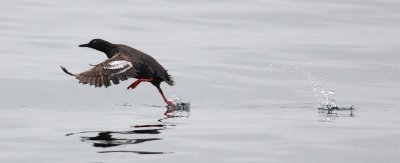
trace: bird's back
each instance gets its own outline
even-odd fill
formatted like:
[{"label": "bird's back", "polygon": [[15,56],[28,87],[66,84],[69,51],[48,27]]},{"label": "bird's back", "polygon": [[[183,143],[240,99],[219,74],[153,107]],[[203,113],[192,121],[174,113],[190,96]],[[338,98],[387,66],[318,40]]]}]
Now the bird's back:
[{"label": "bird's back", "polygon": [[138,72],[139,72],[138,77],[150,77],[154,79],[156,84],[164,81],[168,84],[173,86],[174,82],[172,78],[164,68],[151,56],[145,53],[138,50],[125,45],[118,45],[117,47],[120,54],[125,55],[129,61],[130,61],[134,64],[138,64],[139,69]]}]

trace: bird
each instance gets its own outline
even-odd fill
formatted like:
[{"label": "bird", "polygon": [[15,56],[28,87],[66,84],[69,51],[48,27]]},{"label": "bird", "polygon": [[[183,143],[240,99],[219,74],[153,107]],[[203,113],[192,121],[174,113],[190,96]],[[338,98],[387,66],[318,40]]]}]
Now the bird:
[{"label": "bird", "polygon": [[173,103],[166,98],[160,86],[161,82],[164,82],[171,86],[175,83],[171,75],[169,75],[166,69],[151,56],[134,48],[121,44],[114,44],[99,38],[92,40],[88,43],[79,45],[79,47],[88,47],[105,53],[108,59],[100,63],[95,65],[90,69],[78,74],[74,74],[70,72],[64,67],[60,66],[63,71],[67,74],[75,77],[80,82],[78,83],[93,85],[96,87],[107,87],[118,84],[122,81],[133,78],[138,79],[128,86],[127,89],[134,89],[142,82],[149,82],[157,88],[164,101],[169,107]]}]

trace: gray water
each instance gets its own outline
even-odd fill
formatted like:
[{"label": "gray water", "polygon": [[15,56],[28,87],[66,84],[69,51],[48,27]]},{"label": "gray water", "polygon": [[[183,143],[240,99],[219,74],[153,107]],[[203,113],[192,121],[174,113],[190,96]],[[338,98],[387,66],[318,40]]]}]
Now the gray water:
[{"label": "gray water", "polygon": [[[161,0],[145,1],[29,1],[8,0],[0,2],[0,162],[337,162],[399,162],[400,158],[400,58],[398,54],[400,50],[400,2],[393,0],[331,0],[317,1],[313,0],[215,1],[165,1]],[[104,89],[78,84],[76,80],[62,72],[59,66],[63,65],[73,72],[81,72],[105,59],[105,54],[86,48],[78,48],[79,44],[86,43],[94,38],[101,38],[111,42],[129,45],[150,54],[162,64],[176,80],[176,86],[161,85],[168,97],[175,95],[190,102],[190,111],[179,111],[168,116],[164,115],[167,109],[156,89],[151,84],[143,83],[134,90],[125,90],[132,80]],[[334,90],[337,107],[355,107],[353,111],[340,111],[328,112],[318,109],[321,91]]]}]

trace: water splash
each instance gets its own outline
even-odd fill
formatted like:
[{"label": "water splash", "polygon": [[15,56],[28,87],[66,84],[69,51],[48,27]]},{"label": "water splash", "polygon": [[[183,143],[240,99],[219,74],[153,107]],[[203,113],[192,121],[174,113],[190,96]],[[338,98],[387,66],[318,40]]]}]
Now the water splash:
[{"label": "water splash", "polygon": [[167,100],[171,101],[174,105],[189,105],[191,104],[187,101],[189,100],[184,100],[176,95],[173,95],[172,97]]},{"label": "water splash", "polygon": [[[334,91],[328,89],[321,84],[321,81],[323,78],[316,75],[310,72],[300,68],[296,66],[293,66],[279,63],[275,63],[275,59],[274,57],[274,62],[270,62],[269,64],[271,67],[275,67],[286,71],[290,73],[293,77],[304,79],[311,85],[312,89],[314,92],[315,97],[320,101],[323,99],[325,99],[329,93],[327,92],[333,92],[333,102],[334,100]],[[319,103],[318,101],[318,105],[319,107]]]},{"label": "water splash", "polygon": [[312,86],[314,93],[318,100],[318,108],[320,113],[325,116],[329,116],[333,114],[337,115],[336,114],[335,111],[350,111],[350,117],[354,117],[353,112],[354,108],[353,106],[349,107],[344,107],[340,108],[338,107],[336,102],[335,97],[336,94],[334,90],[330,89],[328,89],[322,85],[320,81],[323,79],[323,78],[303,69],[298,68],[297,66],[293,66],[284,64],[277,63],[277,62],[274,57],[273,62],[269,62],[270,67],[276,67],[284,70],[289,72],[295,77],[299,77],[307,80]]},{"label": "water splash", "polygon": [[325,109],[329,110],[330,109],[337,108],[336,102],[335,99],[335,91],[331,90],[324,90],[322,91],[321,92],[321,97],[319,99],[318,103],[318,107],[321,109]]},{"label": "water splash", "polygon": [[172,105],[167,106],[167,110],[165,114],[166,115],[169,117],[185,117],[189,116],[190,110],[190,102],[181,98],[176,95],[173,95],[172,97],[168,99],[170,101],[174,104]]}]

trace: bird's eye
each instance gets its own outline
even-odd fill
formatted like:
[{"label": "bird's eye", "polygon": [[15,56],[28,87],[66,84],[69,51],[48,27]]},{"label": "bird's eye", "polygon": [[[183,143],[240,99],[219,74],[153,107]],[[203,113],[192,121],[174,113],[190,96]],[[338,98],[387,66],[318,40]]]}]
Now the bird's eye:
[{"label": "bird's eye", "polygon": [[92,43],[93,45],[97,44],[97,41],[93,41]]}]

